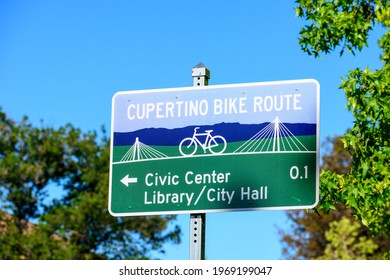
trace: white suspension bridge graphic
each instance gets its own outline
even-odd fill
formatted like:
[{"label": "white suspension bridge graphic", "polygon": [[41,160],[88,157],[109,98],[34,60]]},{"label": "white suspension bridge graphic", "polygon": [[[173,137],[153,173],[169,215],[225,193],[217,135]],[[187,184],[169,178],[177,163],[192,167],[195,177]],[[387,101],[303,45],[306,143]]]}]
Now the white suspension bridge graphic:
[{"label": "white suspension bridge graphic", "polygon": [[278,117],[277,117],[265,127],[253,136],[242,145],[233,152],[235,153],[276,152],[301,151],[309,151],[294,134],[282,123]]},{"label": "white suspension bridge graphic", "polygon": [[[223,153],[226,148],[226,141],[221,135],[211,135],[212,130],[207,130],[204,134],[208,136],[203,144],[199,142],[199,140],[194,137],[201,134],[195,132],[199,127],[195,128],[193,137],[184,138],[181,142],[179,148],[181,156],[176,156],[170,157],[163,153],[141,142],[137,136],[134,143],[129,149],[119,162],[121,163],[150,160],[176,158],[197,156],[199,155],[194,155],[197,145],[201,146],[205,153],[207,149],[211,150],[209,154],[204,154],[199,156],[210,156],[220,154],[226,155],[231,154],[264,153],[293,152],[307,152],[309,151],[301,141],[276,117],[275,119],[236,149],[233,153]],[[187,154],[183,152],[184,142],[187,141],[186,148],[193,146],[192,151]],[[216,147],[222,144],[221,148]],[[194,140],[190,142],[192,138]],[[215,140],[222,139],[219,141]]]},{"label": "white suspension bridge graphic", "polygon": [[168,156],[161,152],[151,147],[140,142],[138,137],[136,137],[135,142],[130,148],[120,161],[121,162],[138,161],[142,160],[164,158],[168,158]]}]

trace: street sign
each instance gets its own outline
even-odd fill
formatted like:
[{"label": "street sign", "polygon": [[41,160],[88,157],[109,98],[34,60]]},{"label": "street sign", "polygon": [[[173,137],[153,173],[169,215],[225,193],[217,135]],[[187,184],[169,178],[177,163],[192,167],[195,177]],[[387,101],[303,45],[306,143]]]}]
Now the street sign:
[{"label": "street sign", "polygon": [[318,203],[319,153],[319,84],[315,79],[286,81],[150,90],[119,92],[114,95],[112,103],[111,150],[109,198],[109,212],[115,216],[150,215],[271,209],[298,209],[314,207]]}]

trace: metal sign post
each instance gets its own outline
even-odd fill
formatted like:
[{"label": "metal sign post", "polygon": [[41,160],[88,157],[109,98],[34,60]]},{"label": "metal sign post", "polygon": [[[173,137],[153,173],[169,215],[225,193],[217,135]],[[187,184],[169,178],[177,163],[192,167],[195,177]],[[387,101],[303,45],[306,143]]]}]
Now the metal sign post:
[{"label": "metal sign post", "polygon": [[[205,260],[205,235],[206,217],[206,213],[194,213],[190,215],[190,260]],[[210,72],[201,62],[192,69],[193,85],[194,87],[207,86],[208,84],[208,80],[210,77]]]}]

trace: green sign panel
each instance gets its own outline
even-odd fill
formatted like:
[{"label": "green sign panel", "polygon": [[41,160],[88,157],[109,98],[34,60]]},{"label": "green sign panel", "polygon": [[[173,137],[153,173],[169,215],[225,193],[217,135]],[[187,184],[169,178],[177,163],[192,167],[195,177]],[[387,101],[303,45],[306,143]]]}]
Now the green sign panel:
[{"label": "green sign panel", "polygon": [[313,79],[264,83],[237,84],[231,85],[120,92],[114,95],[112,105],[111,163],[109,199],[109,212],[115,216],[175,214],[180,213],[253,210],[266,209],[297,209],[314,207],[318,202],[319,96],[319,84]]}]

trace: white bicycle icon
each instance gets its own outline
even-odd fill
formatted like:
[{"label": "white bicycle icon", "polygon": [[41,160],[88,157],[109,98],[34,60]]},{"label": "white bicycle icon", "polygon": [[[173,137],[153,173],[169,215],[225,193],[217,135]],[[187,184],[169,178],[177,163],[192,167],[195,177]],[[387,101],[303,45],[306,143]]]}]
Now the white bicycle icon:
[{"label": "white bicycle icon", "polygon": [[[222,154],[225,150],[227,145],[226,141],[222,136],[218,135],[212,136],[211,133],[214,130],[207,130],[203,133],[197,133],[198,127],[194,128],[194,133],[192,137],[185,138],[180,142],[179,147],[180,153],[184,156],[191,156],[195,154],[199,144],[206,154],[206,150],[210,150],[211,154]],[[204,144],[197,138],[200,136],[205,137]]]}]

